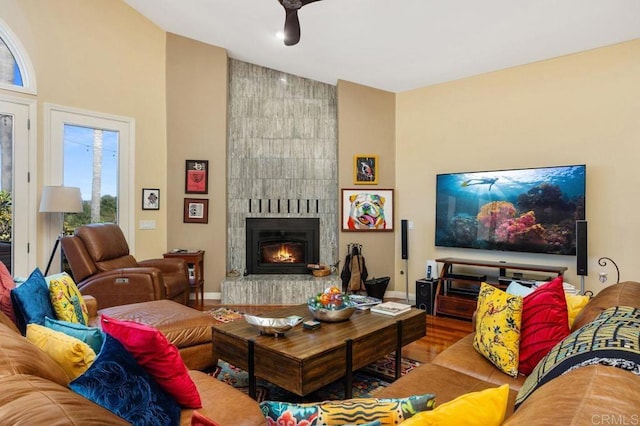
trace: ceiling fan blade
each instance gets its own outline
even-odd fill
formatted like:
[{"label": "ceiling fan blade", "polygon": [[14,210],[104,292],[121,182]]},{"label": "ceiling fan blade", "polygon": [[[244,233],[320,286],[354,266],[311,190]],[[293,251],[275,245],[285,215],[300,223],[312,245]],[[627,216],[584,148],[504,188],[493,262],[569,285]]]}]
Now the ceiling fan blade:
[{"label": "ceiling fan blade", "polygon": [[291,46],[296,44],[299,42],[301,33],[300,29],[300,25],[298,17],[297,10],[286,9],[286,16],[284,28],[284,44],[287,46]]}]

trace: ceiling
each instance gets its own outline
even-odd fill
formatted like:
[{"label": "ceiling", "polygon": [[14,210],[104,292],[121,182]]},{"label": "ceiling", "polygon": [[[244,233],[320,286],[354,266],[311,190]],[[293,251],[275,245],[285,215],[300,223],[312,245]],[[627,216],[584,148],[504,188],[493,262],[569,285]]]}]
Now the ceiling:
[{"label": "ceiling", "polygon": [[228,55],[232,58],[335,85],[339,79],[393,92],[399,92],[609,45],[640,37],[640,1],[636,0],[324,0],[306,5],[299,12],[301,39],[297,45],[287,47],[274,34],[283,28],[285,13],[277,0],[123,0],[166,31],[227,49]]}]

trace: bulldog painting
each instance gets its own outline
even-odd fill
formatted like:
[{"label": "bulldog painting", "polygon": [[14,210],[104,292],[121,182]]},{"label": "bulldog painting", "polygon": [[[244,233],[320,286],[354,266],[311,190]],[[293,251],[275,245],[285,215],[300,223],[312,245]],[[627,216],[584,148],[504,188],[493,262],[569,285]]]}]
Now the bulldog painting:
[{"label": "bulldog painting", "polygon": [[384,197],[376,194],[364,193],[359,193],[349,196],[350,206],[350,210],[347,225],[348,229],[353,230],[377,230],[386,229],[385,211],[384,207],[385,201]]}]

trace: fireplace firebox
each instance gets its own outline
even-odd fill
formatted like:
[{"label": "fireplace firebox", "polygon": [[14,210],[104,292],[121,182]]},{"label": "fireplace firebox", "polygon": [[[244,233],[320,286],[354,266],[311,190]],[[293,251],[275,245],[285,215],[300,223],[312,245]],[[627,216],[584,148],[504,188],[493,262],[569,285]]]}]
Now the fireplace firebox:
[{"label": "fireplace firebox", "polygon": [[246,218],[246,265],[248,274],[309,274],[308,263],[319,263],[319,218]]}]

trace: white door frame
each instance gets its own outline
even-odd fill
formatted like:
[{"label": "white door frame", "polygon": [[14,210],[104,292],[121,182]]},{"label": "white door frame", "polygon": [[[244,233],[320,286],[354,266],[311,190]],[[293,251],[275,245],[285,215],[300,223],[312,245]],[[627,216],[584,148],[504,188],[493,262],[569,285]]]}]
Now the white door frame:
[{"label": "white door frame", "polygon": [[[118,223],[124,234],[129,246],[130,252],[135,254],[135,196],[133,188],[135,188],[135,120],[132,118],[47,103],[44,103],[44,118],[45,122],[44,133],[44,185],[61,185],[63,181],[63,148],[64,124],[68,124],[115,131],[119,133],[118,192]],[[49,242],[44,247],[52,247],[60,231],[56,218],[51,218],[44,239]],[[50,253],[43,249],[42,255],[48,257]]]},{"label": "white door frame", "polygon": [[12,163],[13,171],[13,205],[14,209],[13,218],[12,257],[12,275],[26,278],[36,266],[37,258],[37,197],[36,184],[37,180],[36,117],[36,101],[32,99],[6,95],[0,92],[0,111],[14,114],[13,157]]}]

